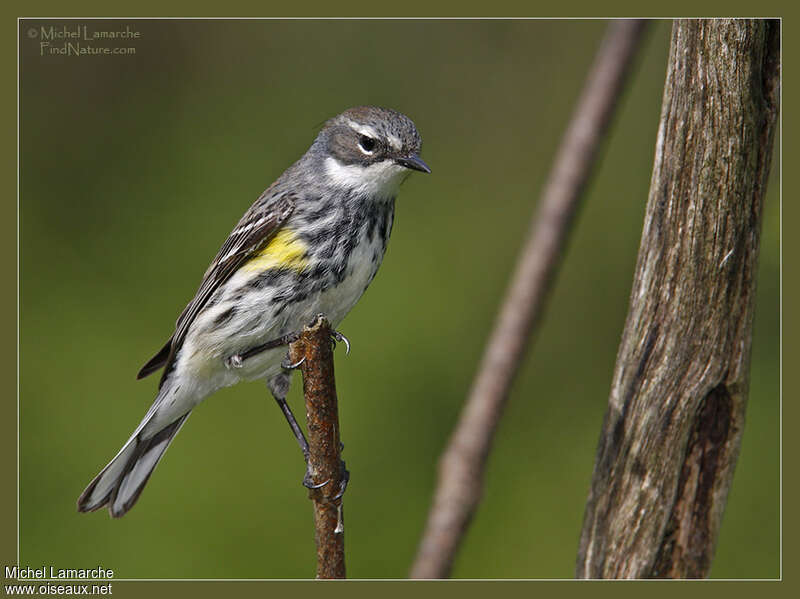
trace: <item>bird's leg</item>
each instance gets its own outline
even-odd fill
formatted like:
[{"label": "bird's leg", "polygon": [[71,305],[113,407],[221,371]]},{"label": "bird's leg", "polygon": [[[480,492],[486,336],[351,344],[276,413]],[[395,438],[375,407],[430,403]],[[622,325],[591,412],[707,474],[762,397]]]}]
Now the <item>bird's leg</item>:
[{"label": "bird's leg", "polygon": [[226,361],[227,367],[241,368],[245,360],[264,351],[287,345],[297,340],[300,336],[300,332],[295,332],[284,335],[278,338],[248,349],[242,352],[230,356]]},{"label": "bird's leg", "polygon": [[308,463],[309,449],[308,443],[289,406],[285,399],[288,392],[290,381],[290,373],[284,372],[273,377],[267,381],[267,385],[274,398],[285,417],[299,445],[307,464]]},{"label": "bird's leg", "polygon": [[306,472],[303,478],[302,484],[309,489],[315,489],[324,486],[329,480],[321,484],[313,484],[311,474],[309,460],[309,448],[308,443],[288,404],[285,399],[288,392],[290,381],[290,372],[284,372],[266,381],[269,389],[286,419],[301,449],[306,465]]},{"label": "bird's leg", "polygon": [[[267,385],[288,423],[302,451],[306,465],[306,472],[303,479],[302,484],[310,489],[317,489],[329,484],[329,479],[317,485],[313,482],[309,459],[309,448],[308,443],[292,411],[285,399],[287,395],[290,383],[290,371],[299,367],[305,360],[305,356],[295,363],[291,362],[290,356],[288,352],[281,365],[285,371],[268,380]],[[244,360],[260,352],[277,347],[290,344],[299,338],[300,333],[290,333],[270,342],[265,343],[230,357],[228,361],[232,367],[241,367]],[[334,499],[338,499],[343,495],[349,480],[349,474],[344,461],[341,462],[343,477],[339,485],[339,489]],[[335,347],[337,341],[344,343],[348,354],[350,350],[350,342],[344,335],[337,331],[333,331],[330,336]],[[320,318],[324,318],[324,314],[319,314],[311,324],[312,325]],[[340,444],[340,450],[344,447]]]}]

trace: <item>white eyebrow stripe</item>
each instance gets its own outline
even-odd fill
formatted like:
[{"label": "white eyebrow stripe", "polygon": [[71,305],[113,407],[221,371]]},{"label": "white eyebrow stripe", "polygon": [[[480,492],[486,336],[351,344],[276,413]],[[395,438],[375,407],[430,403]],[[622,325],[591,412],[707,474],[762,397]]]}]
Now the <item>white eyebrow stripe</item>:
[{"label": "white eyebrow stripe", "polygon": [[396,135],[389,133],[387,136],[389,143],[394,150],[398,151],[402,149],[402,143],[400,139]]},{"label": "white eyebrow stripe", "polygon": [[371,127],[367,125],[362,125],[352,120],[348,120],[348,125],[357,132],[364,135],[374,138],[378,138],[380,137],[376,130]]}]

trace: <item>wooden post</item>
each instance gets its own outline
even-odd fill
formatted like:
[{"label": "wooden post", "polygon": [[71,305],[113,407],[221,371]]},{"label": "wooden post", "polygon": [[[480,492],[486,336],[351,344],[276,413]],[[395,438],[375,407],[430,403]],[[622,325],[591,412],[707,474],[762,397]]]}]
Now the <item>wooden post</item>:
[{"label": "wooden post", "polygon": [[747,397],[761,217],[779,104],[780,60],[780,24],[777,20],[680,20],[674,24],[651,185],[627,320],[620,345],[585,513],[576,571],[579,578],[707,577],[741,442]]}]

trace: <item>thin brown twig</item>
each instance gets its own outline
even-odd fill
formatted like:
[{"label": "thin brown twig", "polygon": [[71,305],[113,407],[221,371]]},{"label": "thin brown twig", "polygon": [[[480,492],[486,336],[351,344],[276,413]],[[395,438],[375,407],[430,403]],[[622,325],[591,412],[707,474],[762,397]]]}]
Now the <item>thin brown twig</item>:
[{"label": "thin brown twig", "polygon": [[498,422],[533,329],[540,319],[544,301],[551,284],[581,193],[594,165],[597,151],[620,97],[629,67],[639,46],[645,23],[640,20],[612,21],[597,55],[543,191],[538,212],[532,223],[530,232],[468,398],[449,444],[440,461],[438,485],[423,537],[410,574],[411,578],[442,578],[449,575],[456,553],[481,496],[486,461]]},{"label": "thin brown twig", "polygon": [[342,497],[338,497],[345,475],[341,454],[337,398],[335,384],[333,356],[330,325],[325,318],[320,317],[310,326],[306,327],[298,340],[290,344],[289,357],[293,364],[300,362],[307,416],[309,455],[309,469],[312,484],[321,487],[309,489],[309,498],[313,501],[317,555],[317,579],[345,578],[344,539]]}]

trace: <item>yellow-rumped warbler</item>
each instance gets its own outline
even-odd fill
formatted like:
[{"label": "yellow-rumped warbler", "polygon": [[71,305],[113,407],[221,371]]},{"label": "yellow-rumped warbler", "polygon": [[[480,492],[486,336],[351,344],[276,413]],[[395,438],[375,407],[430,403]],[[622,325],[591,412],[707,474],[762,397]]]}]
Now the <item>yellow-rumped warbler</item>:
[{"label": "yellow-rumped warbler", "polygon": [[395,194],[410,170],[431,172],[419,156],[421,137],[411,119],[390,109],[367,106],[352,108],[326,122],[310,149],[256,200],[230,234],[206,272],[196,294],[178,318],[175,331],[161,350],[138,373],[140,379],[164,367],[156,399],[130,438],[108,465],[95,477],[77,501],[79,511],[93,511],[107,504],[112,517],[122,517],[134,504],[168,446],[196,405],[219,389],[244,380],[265,379],[307,457],[307,444],[285,400],[291,378],[284,362],[286,340],[322,312],[334,328],[352,308],[374,277],[383,257],[393,221]]}]

